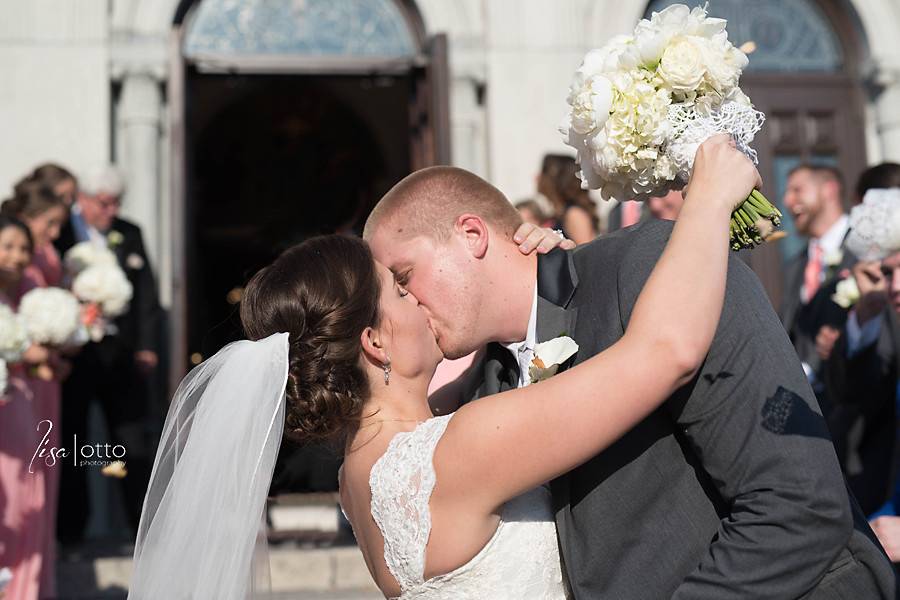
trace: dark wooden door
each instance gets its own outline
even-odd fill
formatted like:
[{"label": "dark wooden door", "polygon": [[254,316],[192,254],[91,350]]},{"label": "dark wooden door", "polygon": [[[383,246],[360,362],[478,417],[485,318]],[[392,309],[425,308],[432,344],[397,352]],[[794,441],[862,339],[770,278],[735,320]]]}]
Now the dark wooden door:
[{"label": "dark wooden door", "polygon": [[[846,75],[803,74],[777,75],[747,74],[742,80],[742,85],[756,107],[767,115],[766,123],[753,144],[759,154],[759,169],[764,181],[764,193],[785,212],[784,230],[793,234],[793,224],[782,203],[788,171],[803,161],[838,167],[849,187],[866,165],[863,114],[859,88]],[[781,241],[761,247],[749,253],[749,262],[761,279],[775,307],[780,305],[782,292],[782,263],[805,246],[805,238],[790,235]],[[845,191],[845,204],[850,201]]]},{"label": "dark wooden door", "polygon": [[413,69],[413,83],[410,101],[410,133],[411,171],[438,164],[449,164],[451,159],[450,144],[448,44],[446,34],[437,34],[427,39],[424,63]]}]

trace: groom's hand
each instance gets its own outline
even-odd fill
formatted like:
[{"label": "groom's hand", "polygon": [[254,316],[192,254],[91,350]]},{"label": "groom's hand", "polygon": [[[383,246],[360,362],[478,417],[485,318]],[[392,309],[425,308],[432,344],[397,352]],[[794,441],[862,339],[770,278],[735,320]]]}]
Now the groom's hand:
[{"label": "groom's hand", "polygon": [[542,228],[530,223],[523,223],[517,230],[512,239],[519,245],[520,251],[526,255],[532,253],[535,249],[541,254],[545,254],[557,247],[567,250],[573,249],[577,246],[573,241],[566,238],[559,232],[548,228]]}]

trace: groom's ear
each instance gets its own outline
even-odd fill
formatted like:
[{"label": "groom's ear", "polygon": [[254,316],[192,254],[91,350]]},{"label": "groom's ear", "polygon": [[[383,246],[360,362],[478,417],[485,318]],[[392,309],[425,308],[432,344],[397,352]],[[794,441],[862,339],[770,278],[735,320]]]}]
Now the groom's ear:
[{"label": "groom's ear", "polygon": [[366,359],[380,367],[389,362],[388,356],[382,344],[380,337],[380,333],[375,329],[371,327],[366,327],[360,337],[361,346]]},{"label": "groom's ear", "polygon": [[480,216],[467,213],[459,216],[456,221],[455,228],[457,232],[463,239],[467,249],[475,258],[482,259],[486,254],[489,243],[489,229],[484,221]]}]

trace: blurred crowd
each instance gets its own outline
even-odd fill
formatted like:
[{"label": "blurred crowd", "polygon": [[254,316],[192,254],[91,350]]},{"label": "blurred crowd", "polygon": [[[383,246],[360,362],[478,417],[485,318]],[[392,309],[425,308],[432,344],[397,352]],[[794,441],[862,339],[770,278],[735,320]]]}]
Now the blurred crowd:
[{"label": "blurred crowd", "polygon": [[[65,261],[66,252],[77,244],[87,244],[112,254],[131,286],[131,303],[106,326],[102,335],[74,344],[51,345],[29,342],[19,361],[11,363],[0,393],[0,566],[10,569],[12,578],[6,591],[7,599],[26,600],[57,597],[54,572],[57,538],[64,547],[82,542],[91,511],[87,480],[89,470],[105,464],[111,481],[120,480],[129,524],[136,530],[155,450],[154,441],[158,426],[152,418],[151,382],[159,363],[161,316],[156,284],[138,226],[118,216],[125,191],[122,175],[112,166],[99,166],[78,177],[60,165],[43,164],[17,182],[0,208],[0,303],[15,312],[24,296],[34,289],[72,287],[72,276]],[[92,402],[100,412],[107,431],[100,440],[90,436],[98,431],[88,423]]]}]

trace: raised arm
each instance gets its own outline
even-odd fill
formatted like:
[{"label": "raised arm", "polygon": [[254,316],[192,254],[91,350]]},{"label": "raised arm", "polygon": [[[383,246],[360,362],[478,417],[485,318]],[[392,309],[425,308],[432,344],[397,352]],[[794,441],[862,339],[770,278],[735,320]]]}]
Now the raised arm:
[{"label": "raised arm", "polygon": [[490,510],[521,493],[568,471],[607,447],[659,406],[675,390],[693,377],[707,352],[719,320],[725,291],[731,211],[761,182],[751,162],[731,146],[726,136],[715,136],[700,147],[686,201],[666,249],[636,303],[633,318],[623,338],[606,351],[545,382],[475,401],[457,411],[437,449],[435,459],[442,484],[469,491],[468,500]]}]

